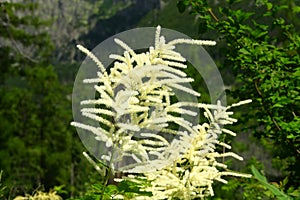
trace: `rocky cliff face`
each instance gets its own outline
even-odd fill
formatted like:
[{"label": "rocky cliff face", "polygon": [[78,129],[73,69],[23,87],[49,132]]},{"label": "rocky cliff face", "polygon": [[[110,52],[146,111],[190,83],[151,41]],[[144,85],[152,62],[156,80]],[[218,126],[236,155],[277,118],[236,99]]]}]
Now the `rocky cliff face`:
[{"label": "rocky cliff face", "polygon": [[54,57],[56,61],[71,62],[78,57],[77,55],[76,44],[80,43],[89,48],[93,48],[102,41],[115,34],[132,28],[138,23],[143,16],[153,9],[159,9],[161,4],[161,0],[74,0],[70,1],[58,0],[45,0],[41,2],[37,0],[32,1],[39,4],[37,9],[32,13],[38,17],[51,22],[51,26],[47,26],[47,31],[50,35],[53,42],[56,48]]},{"label": "rocky cliff face", "polygon": [[118,33],[135,27],[142,17],[144,16],[151,10],[160,8],[160,0],[132,0],[132,4],[126,8],[117,13],[113,17],[103,20],[99,20],[91,30],[86,34],[79,38],[79,40],[83,41],[89,48],[93,48],[102,41],[111,36]]}]

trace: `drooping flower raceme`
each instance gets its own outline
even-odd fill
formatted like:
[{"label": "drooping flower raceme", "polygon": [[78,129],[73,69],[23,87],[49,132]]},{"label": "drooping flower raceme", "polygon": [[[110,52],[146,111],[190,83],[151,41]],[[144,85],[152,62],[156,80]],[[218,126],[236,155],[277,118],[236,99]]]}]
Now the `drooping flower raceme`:
[{"label": "drooping flower raceme", "polygon": [[[99,98],[81,101],[81,114],[100,123],[95,127],[84,123],[72,122],[72,125],[89,131],[95,135],[95,139],[102,142],[110,150],[100,158],[113,169],[131,173],[139,173],[139,175],[131,175],[115,181],[121,181],[125,179],[145,179],[150,185],[140,188],[145,191],[151,192],[152,196],[136,196],[135,199],[187,199],[202,198],[213,194],[212,183],[216,181],[227,183],[223,176],[227,175],[245,177],[249,177],[249,175],[228,171],[227,166],[219,161],[219,157],[231,157],[242,160],[240,156],[232,152],[219,153],[215,150],[219,146],[229,150],[231,146],[218,140],[219,136],[223,133],[235,136],[235,133],[224,128],[225,125],[234,123],[236,120],[230,117],[233,113],[228,110],[232,107],[251,102],[249,100],[241,102],[228,107],[221,105],[220,100],[216,105],[210,104],[203,104],[191,101],[181,101],[177,99],[176,91],[185,96],[200,97],[199,93],[186,85],[194,80],[181,70],[187,67],[185,58],[175,51],[176,45],[182,43],[196,45],[215,45],[214,41],[208,41],[184,39],[177,39],[167,42],[164,37],[160,35],[160,27],[157,27],[154,47],[150,47],[148,51],[143,53],[137,53],[121,40],[115,39],[116,43],[124,49],[123,55],[109,55],[114,61],[113,67],[107,70],[95,56],[81,45],[77,47],[86,54],[99,66],[98,78],[92,79],[87,79],[83,81],[89,84],[94,83],[95,91],[99,94]],[[203,111],[204,115],[208,122],[200,125],[198,120],[189,120],[199,118],[199,110]]]}]

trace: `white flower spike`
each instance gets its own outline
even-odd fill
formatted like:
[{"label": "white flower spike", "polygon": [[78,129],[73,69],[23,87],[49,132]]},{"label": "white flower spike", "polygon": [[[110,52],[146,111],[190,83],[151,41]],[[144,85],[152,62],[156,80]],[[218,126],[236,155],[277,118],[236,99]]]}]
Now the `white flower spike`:
[{"label": "white flower spike", "polygon": [[[152,193],[152,196],[136,196],[135,199],[169,199],[173,198],[188,199],[202,198],[215,195],[211,184],[215,181],[227,183],[223,176],[249,177],[249,175],[228,171],[227,166],[219,161],[219,157],[231,157],[242,160],[240,156],[232,152],[225,152],[221,153],[216,151],[217,145],[229,150],[231,146],[218,140],[219,136],[224,133],[236,136],[234,132],[222,127],[225,125],[235,123],[236,119],[229,117],[234,113],[229,111],[230,108],[251,102],[251,100],[246,100],[230,106],[222,106],[219,100],[216,105],[187,101],[182,101],[175,95],[178,90],[182,96],[200,97],[200,93],[185,85],[194,81],[182,69],[187,68],[186,60],[180,53],[175,50],[177,44],[202,45],[215,45],[215,41],[209,41],[186,39],[177,39],[167,42],[165,37],[161,35],[161,27],[158,26],[155,33],[154,47],[149,47],[148,52],[138,53],[122,40],[115,37],[114,41],[124,50],[123,55],[112,54],[108,57],[114,60],[113,66],[107,71],[101,62],[90,51],[79,45],[78,48],[94,61],[99,68],[98,77],[84,80],[87,84],[93,84],[98,97],[81,101],[81,115],[97,122],[99,126],[93,126],[79,122],[71,122],[73,126],[86,130],[95,136],[95,140],[102,142],[109,151],[101,156],[103,162],[114,170],[137,174],[122,178],[137,181],[142,178],[147,180],[150,184],[141,189]],[[199,124],[199,120],[193,121],[188,119],[199,119],[199,110],[204,110],[204,115],[207,119],[207,123]],[[89,161],[95,166],[94,162],[88,157]]]},{"label": "white flower spike", "polygon": [[[116,38],[114,40],[124,51],[123,55],[112,54],[108,57],[115,59],[114,66],[107,72],[101,62],[96,56],[85,48],[80,45],[76,46],[96,63],[99,69],[98,77],[84,80],[86,84],[95,83],[95,90],[99,95],[98,99],[85,100],[80,103],[84,106],[81,110],[81,115],[98,122],[100,127],[94,127],[90,125],[79,122],[72,122],[73,126],[89,131],[95,135],[96,140],[101,141],[106,144],[106,148],[112,148],[107,154],[102,156],[110,167],[119,171],[136,172],[152,171],[170,164],[175,158],[184,153],[188,145],[179,140],[183,137],[192,137],[196,134],[196,130],[192,128],[194,124],[185,119],[182,115],[191,116],[197,116],[197,105],[190,109],[181,105],[185,105],[191,104],[194,102],[174,102],[175,96],[174,89],[181,92],[182,95],[198,97],[200,94],[192,89],[185,86],[184,83],[189,83],[194,81],[179,69],[186,68],[185,58],[179,53],[175,51],[175,44],[184,43],[200,45],[215,45],[214,41],[207,41],[180,39],[167,43],[164,37],[160,35],[160,27],[158,25],[155,36],[155,47],[150,47],[148,52],[141,53],[137,53],[121,40]],[[120,162],[130,163],[120,168]],[[174,151],[173,156],[168,152]],[[85,107],[89,105],[93,107]]]}]

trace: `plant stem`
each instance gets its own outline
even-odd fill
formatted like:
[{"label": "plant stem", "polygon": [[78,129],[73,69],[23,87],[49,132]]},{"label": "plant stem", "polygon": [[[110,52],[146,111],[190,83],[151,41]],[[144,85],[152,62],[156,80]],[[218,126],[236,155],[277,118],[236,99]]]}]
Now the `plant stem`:
[{"label": "plant stem", "polygon": [[109,179],[112,171],[111,164],[113,160],[114,154],[115,145],[114,144],[112,151],[111,157],[109,163],[106,176],[104,182],[103,187],[101,193],[100,200],[103,200],[104,195]]}]

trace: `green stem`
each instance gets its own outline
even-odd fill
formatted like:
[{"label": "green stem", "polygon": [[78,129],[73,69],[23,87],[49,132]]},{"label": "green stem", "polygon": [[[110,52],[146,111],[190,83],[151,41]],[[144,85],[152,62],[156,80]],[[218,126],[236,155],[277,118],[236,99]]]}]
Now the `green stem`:
[{"label": "green stem", "polygon": [[113,160],[114,152],[115,146],[113,146],[112,152],[108,167],[107,172],[107,174],[104,181],[103,187],[101,193],[100,200],[103,200],[104,195],[109,179],[112,171],[111,164]]}]

